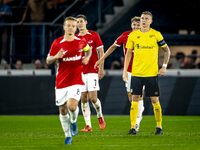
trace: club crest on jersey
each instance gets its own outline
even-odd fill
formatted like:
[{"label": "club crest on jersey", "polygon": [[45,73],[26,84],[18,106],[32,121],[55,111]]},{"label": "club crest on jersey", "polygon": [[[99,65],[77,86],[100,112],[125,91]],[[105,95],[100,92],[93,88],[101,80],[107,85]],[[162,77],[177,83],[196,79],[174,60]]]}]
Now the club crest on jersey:
[{"label": "club crest on jersey", "polygon": [[92,43],[94,41],[91,40],[89,41],[88,42],[88,43]]},{"label": "club crest on jersey", "polygon": [[84,49],[80,49],[79,52],[82,52],[83,50]]},{"label": "club crest on jersey", "polygon": [[149,35],[149,38],[151,38],[155,36],[156,35]]},{"label": "club crest on jersey", "polygon": [[63,58],[63,61],[74,61],[82,59],[81,58],[81,54],[80,56],[74,55],[76,56],[72,57]]}]

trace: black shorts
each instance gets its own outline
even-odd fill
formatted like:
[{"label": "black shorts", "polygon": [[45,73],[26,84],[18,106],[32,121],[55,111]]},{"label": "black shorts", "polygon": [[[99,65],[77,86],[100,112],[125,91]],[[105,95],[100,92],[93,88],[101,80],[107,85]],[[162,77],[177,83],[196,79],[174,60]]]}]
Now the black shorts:
[{"label": "black shorts", "polygon": [[150,77],[140,77],[132,76],[131,79],[131,94],[134,95],[141,95],[142,97],[142,91],[144,85],[145,87],[145,96],[147,97],[160,96],[160,93],[158,81],[158,76]]}]

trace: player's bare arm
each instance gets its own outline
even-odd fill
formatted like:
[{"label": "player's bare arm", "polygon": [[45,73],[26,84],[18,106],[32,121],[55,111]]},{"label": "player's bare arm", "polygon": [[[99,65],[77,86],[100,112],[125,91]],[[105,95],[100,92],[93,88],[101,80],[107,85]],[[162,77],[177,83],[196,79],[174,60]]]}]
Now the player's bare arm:
[{"label": "player's bare arm", "polygon": [[[100,65],[99,63],[99,70],[98,75],[99,79],[102,79],[104,76],[104,59]],[[104,55],[104,49],[105,48],[101,47],[97,49],[99,54],[99,58],[101,59]]]},{"label": "player's bare arm", "polygon": [[125,63],[123,73],[123,80],[126,84],[128,79],[128,75],[127,71],[131,58],[132,54],[132,50],[131,49],[127,49],[127,52],[125,58]]},{"label": "player's bare arm", "polygon": [[85,52],[85,56],[82,57],[82,63],[86,65],[87,65],[89,60],[91,56],[91,54],[92,48],[90,47],[87,51],[83,51]]},{"label": "player's bare arm", "polygon": [[164,76],[166,71],[167,65],[169,61],[170,57],[170,50],[168,46],[163,47],[161,48],[163,49],[165,53],[164,54],[164,59],[162,68],[159,70],[158,74],[162,76]]},{"label": "player's bare arm", "polygon": [[62,58],[64,55],[65,54],[63,49],[62,49],[54,56],[50,57],[46,59],[46,63],[49,65],[53,63],[60,58]]},{"label": "player's bare arm", "polygon": [[118,47],[114,44],[112,45],[111,45],[104,55],[96,62],[94,68],[96,68],[98,66],[103,64],[105,59]]}]

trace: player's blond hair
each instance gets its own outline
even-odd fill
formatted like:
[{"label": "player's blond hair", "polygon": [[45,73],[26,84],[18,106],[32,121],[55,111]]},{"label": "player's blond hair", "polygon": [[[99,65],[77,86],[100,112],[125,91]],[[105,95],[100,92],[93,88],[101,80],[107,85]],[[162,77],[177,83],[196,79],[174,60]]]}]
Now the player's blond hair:
[{"label": "player's blond hair", "polygon": [[131,23],[135,21],[136,22],[140,21],[140,17],[136,16],[131,19]]},{"label": "player's blond hair", "polygon": [[77,19],[75,17],[69,16],[65,18],[64,23],[65,25],[65,22],[69,20],[76,21],[77,23]]},{"label": "player's blond hair", "polygon": [[151,16],[152,20],[153,18],[153,17],[152,13],[148,11],[144,11],[142,14]]}]

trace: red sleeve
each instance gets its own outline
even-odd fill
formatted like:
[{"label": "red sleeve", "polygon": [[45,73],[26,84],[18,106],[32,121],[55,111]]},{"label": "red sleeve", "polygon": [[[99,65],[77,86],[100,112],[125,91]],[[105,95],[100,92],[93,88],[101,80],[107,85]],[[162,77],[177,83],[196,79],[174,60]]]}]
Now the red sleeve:
[{"label": "red sleeve", "polygon": [[122,45],[123,45],[125,36],[123,35],[125,34],[121,34],[115,41],[114,44],[119,47]]},{"label": "red sleeve", "polygon": [[52,56],[54,56],[58,53],[59,49],[59,46],[57,40],[54,40],[51,46],[50,51],[47,57],[47,59]]},{"label": "red sleeve", "polygon": [[100,37],[98,33],[96,33],[95,36],[95,44],[97,49],[104,46],[103,45],[103,44]]}]

